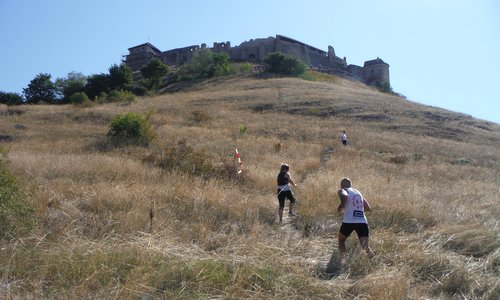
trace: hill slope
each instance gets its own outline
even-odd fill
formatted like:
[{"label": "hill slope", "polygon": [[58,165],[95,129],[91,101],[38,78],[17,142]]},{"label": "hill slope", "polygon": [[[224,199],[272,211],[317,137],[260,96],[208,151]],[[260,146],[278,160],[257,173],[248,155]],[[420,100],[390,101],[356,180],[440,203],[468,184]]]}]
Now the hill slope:
[{"label": "hill slope", "polygon": [[[324,83],[285,78],[258,79],[230,77],[205,81],[188,87],[171,87],[171,93],[140,99],[132,104],[107,104],[87,108],[42,105],[0,108],[0,146],[8,151],[8,166],[32,193],[30,197],[36,208],[37,226],[30,236],[1,242],[0,297],[25,297],[132,298],[148,297],[157,298],[333,298],[344,299],[362,297],[381,299],[460,297],[494,299],[499,295],[500,240],[499,235],[500,125],[441,109],[420,105],[392,95],[384,94],[362,84],[334,77]],[[368,215],[371,228],[371,245],[377,256],[371,260],[358,251],[354,235],[348,239],[349,259],[342,265],[337,250],[336,236],[342,219],[335,211],[338,204],[336,193],[342,177],[349,177],[371,203],[374,211]],[[113,147],[106,138],[112,116],[130,111],[146,113],[152,111],[157,138],[150,147]],[[282,227],[276,223],[277,207],[275,180],[281,162],[290,163],[292,175],[297,183],[298,216]],[[244,167],[242,175],[237,175],[238,165],[234,157],[236,147],[241,154]],[[339,138],[341,130],[347,130],[349,145],[343,148]]]}]

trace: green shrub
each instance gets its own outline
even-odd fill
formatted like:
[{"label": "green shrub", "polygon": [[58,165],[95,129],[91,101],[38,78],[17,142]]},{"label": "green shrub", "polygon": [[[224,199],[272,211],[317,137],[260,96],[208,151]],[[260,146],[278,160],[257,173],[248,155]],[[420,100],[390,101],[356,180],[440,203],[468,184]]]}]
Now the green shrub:
[{"label": "green shrub", "polygon": [[191,116],[191,120],[195,123],[202,123],[211,120],[211,119],[210,115],[205,112],[197,110],[196,110],[192,112]]},{"label": "green shrub", "polygon": [[266,65],[266,71],[282,75],[291,76],[298,76],[302,74],[306,71],[306,65],[302,61],[295,57],[290,55],[284,54],[280,52],[275,52],[267,55],[264,60],[264,64]]},{"label": "green shrub", "polygon": [[7,168],[4,161],[0,160],[0,238],[5,239],[5,238],[9,239],[28,232],[33,227],[34,221],[34,209],[31,204],[27,201],[27,195],[23,190],[20,184]]},{"label": "green shrub", "polygon": [[239,169],[239,165],[233,160],[228,160],[227,157],[220,157],[220,161],[216,158],[210,157],[204,149],[196,149],[187,143],[186,139],[181,139],[174,145],[166,147],[162,149],[157,149],[148,154],[143,158],[143,162],[157,167],[165,171],[175,171],[194,176],[199,176],[206,179],[211,178],[217,178],[226,181],[243,183],[251,181],[246,172],[238,173]]},{"label": "green shrub", "polygon": [[227,53],[223,52],[219,53],[214,53],[213,56],[213,67],[212,65],[213,71],[212,76],[222,76],[227,75],[230,73],[231,67],[229,61],[229,57]]},{"label": "green shrub", "polygon": [[105,102],[131,102],[135,101],[135,96],[132,92],[125,90],[113,90],[105,97]]},{"label": "green shrub", "polygon": [[403,165],[408,163],[409,162],[409,158],[405,155],[404,154],[402,155],[396,155],[389,158],[389,161],[392,163]]},{"label": "green shrub", "polygon": [[165,170],[175,170],[192,175],[201,176],[210,176],[214,174],[215,170],[214,166],[210,162],[207,156],[203,150],[197,151],[192,146],[188,145],[185,139],[181,139],[175,147],[167,147],[162,151],[158,151],[148,155],[144,160],[146,162],[151,163]]},{"label": "green shrub", "polygon": [[304,80],[311,81],[328,82],[333,83],[338,81],[338,77],[335,75],[318,71],[310,69],[308,70],[307,70],[302,74],[298,76],[300,78]]},{"label": "green shrub", "polygon": [[132,89],[132,93],[133,93],[138,96],[144,96],[146,95],[148,91],[147,88],[141,85],[135,85]]},{"label": "green shrub", "polygon": [[133,83],[133,72],[131,68],[123,63],[119,65],[113,64],[109,69],[109,76],[108,74],[109,82],[109,90],[120,90],[122,89],[129,90]]},{"label": "green shrub", "polygon": [[315,81],[317,80],[315,76],[310,72],[305,72],[301,74],[298,77],[304,80],[309,81]]},{"label": "green shrub", "polygon": [[150,119],[152,115],[152,111],[145,116],[139,113],[131,112],[124,115],[118,115],[113,118],[107,135],[115,145],[135,145],[146,146],[150,144],[155,137]]},{"label": "green shrub", "polygon": [[279,153],[281,152],[283,147],[282,147],[283,145],[282,144],[278,142],[279,143],[274,144],[274,151],[275,153]]},{"label": "green shrub", "polygon": [[231,64],[231,69],[230,73],[237,74],[252,74],[250,73],[254,72],[254,65],[250,63],[235,63]]},{"label": "green shrub", "polygon": [[79,92],[72,94],[70,97],[70,102],[74,104],[84,104],[90,101],[86,94],[83,92]]},{"label": "green shrub", "polygon": [[246,133],[247,129],[248,129],[246,125],[240,125],[240,135],[242,135],[242,136]]},{"label": "green shrub", "polygon": [[210,49],[202,48],[195,51],[191,60],[183,65],[179,69],[178,74],[181,80],[190,80],[204,78],[208,78],[216,76],[221,76],[230,74],[231,70],[231,66],[229,62],[229,57],[226,52],[218,53],[213,53]]},{"label": "green shrub", "polygon": [[58,102],[61,103],[71,103],[71,96],[76,93],[84,91],[85,85],[87,81],[87,77],[81,73],[75,72],[69,72],[66,78],[57,78],[54,84],[58,92],[61,97]]},{"label": "green shrub", "polygon": [[13,93],[0,91],[0,104],[13,105],[17,105],[24,104],[24,100],[22,96],[21,95],[17,93]]},{"label": "green shrub", "polygon": [[167,76],[170,71],[167,65],[163,63],[160,59],[154,58],[145,66],[140,70],[142,75],[145,79],[147,85],[150,89],[155,90],[159,88],[163,83],[165,76]]}]

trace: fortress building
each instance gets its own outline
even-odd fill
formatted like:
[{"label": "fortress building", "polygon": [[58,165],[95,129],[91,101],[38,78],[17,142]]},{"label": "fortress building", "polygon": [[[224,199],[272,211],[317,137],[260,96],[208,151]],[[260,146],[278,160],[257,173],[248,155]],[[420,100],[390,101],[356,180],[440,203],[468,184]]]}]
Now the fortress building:
[{"label": "fortress building", "polygon": [[[231,61],[238,62],[246,62],[261,63],[267,54],[274,52],[280,52],[292,55],[300,59],[312,69],[335,74],[340,74],[374,85],[390,84],[389,69],[389,64],[378,58],[373,60],[365,61],[363,67],[355,65],[348,65],[345,57],[342,59],[336,56],[334,48],[330,45],[327,52],[287,37],[279,35],[275,37],[261,38],[243,42],[238,46],[232,47],[230,42],[213,43],[213,47],[208,49],[216,53],[223,52],[227,53]],[[134,47],[129,48],[129,54],[125,56],[124,62],[134,71],[138,71],[150,61],[154,57],[158,58],[166,64],[172,66],[179,66],[190,60],[197,49],[203,48],[207,48],[206,43],[200,46],[196,45],[164,51],[163,52],[148,42]]]}]

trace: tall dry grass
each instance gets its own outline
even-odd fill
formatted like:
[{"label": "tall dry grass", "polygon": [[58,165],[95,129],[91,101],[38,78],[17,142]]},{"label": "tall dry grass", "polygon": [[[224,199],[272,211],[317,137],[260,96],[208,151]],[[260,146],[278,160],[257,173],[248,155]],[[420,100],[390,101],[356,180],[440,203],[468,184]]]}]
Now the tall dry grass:
[{"label": "tall dry grass", "polygon": [[[315,82],[283,78],[226,78],[210,80],[174,93],[144,98],[129,104],[106,104],[87,107],[35,105],[16,108],[0,107],[0,133],[13,139],[1,145],[8,148],[8,166],[30,191],[37,210],[37,226],[30,235],[2,242],[0,254],[0,296],[4,298],[212,298],[288,298],[453,299],[496,299],[500,293],[498,276],[499,258],[499,126],[450,112],[420,105],[340,78]],[[360,250],[354,236],[348,240],[349,258],[342,264],[337,251],[336,236],[342,218],[336,212],[339,181],[347,176],[371,203],[374,211],[367,215],[371,226],[371,246],[378,255],[370,261]],[[152,122],[158,137],[150,147],[114,147],[105,138],[113,115],[130,112],[154,112]],[[299,185],[296,189],[298,217],[285,226],[277,225],[276,175],[282,162],[290,163],[292,176]],[[184,140],[194,160],[210,166],[201,176],[172,164],[166,167],[156,163],[162,153],[177,153],[178,157],[190,158],[178,145]],[[244,169],[240,177],[234,155],[235,147],[241,153]],[[350,142],[349,147],[342,147],[338,135],[345,128]]]}]

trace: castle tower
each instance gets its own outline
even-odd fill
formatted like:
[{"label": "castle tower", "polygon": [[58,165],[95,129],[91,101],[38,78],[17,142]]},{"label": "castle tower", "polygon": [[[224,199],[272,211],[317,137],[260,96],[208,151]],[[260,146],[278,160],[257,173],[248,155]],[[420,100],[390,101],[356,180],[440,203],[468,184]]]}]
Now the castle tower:
[{"label": "castle tower", "polygon": [[130,67],[134,71],[139,70],[150,62],[154,58],[160,58],[161,51],[153,45],[148,42],[134,47],[129,48],[129,54],[125,56],[125,60],[124,61],[126,65]]},{"label": "castle tower", "polygon": [[390,87],[389,65],[381,59],[377,57],[378,58],[373,60],[365,61],[363,69],[364,71],[363,81],[368,84],[381,86],[388,83]]},{"label": "castle tower", "polygon": [[329,61],[332,65],[334,63],[336,55],[335,56],[335,51],[333,47],[329,45],[328,48],[328,55]]}]

